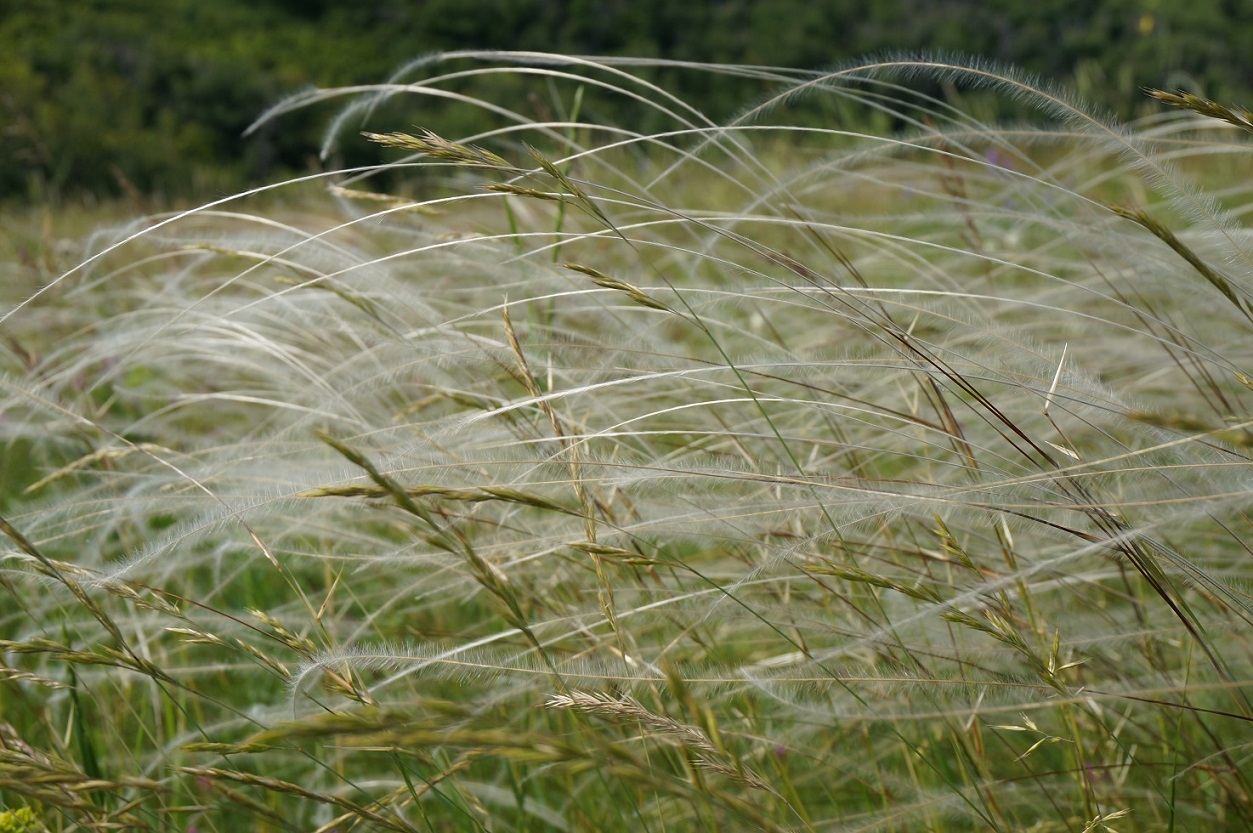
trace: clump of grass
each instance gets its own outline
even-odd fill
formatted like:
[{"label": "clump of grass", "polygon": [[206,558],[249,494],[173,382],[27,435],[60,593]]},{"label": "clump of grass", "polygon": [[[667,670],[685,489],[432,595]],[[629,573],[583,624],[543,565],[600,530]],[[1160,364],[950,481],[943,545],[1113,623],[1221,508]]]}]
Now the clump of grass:
[{"label": "clump of grass", "polygon": [[[715,124],[636,72],[648,62],[469,52],[447,56],[353,101],[332,132],[359,121],[382,96],[451,96],[499,117],[499,128],[470,138],[366,125],[388,160],[370,169],[335,173],[287,209],[248,210],[248,195],[129,227],[76,268],[8,312],[0,428],[43,466],[5,520],[1,678],[12,735],[0,771],[51,830],[91,824],[154,829],[687,829],[1096,830],[1245,829],[1253,820],[1245,737],[1249,706],[1250,258],[1245,139],[1231,119],[1181,98],[1182,112],[1132,126],[1107,122],[1061,92],[1005,71],[938,60],[893,60],[819,73],[692,65],[690,71],[757,78],[764,98],[731,124]],[[912,87],[918,80],[991,89],[1038,109],[1039,125],[988,125]],[[590,117],[606,95],[638,102],[635,125],[601,124]]]}]

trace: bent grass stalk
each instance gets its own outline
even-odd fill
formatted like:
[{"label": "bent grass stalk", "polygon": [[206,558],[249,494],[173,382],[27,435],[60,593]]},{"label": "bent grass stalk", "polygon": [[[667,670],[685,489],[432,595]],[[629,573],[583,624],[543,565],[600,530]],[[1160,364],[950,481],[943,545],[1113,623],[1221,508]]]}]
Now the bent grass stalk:
[{"label": "bent grass stalk", "polygon": [[[3,516],[0,631],[0,823],[166,830],[313,829],[1239,830],[1253,824],[1248,753],[1251,360],[1247,113],[1191,95],[1153,93],[1179,111],[1139,125],[1114,125],[1054,88],[994,67],[909,58],[810,72],[669,63],[669,72],[722,73],[762,84],[761,103],[719,126],[647,78],[655,62],[506,53],[456,53],[416,63],[392,84],[360,89],[330,132],[371,113],[379,95],[451,98],[494,115],[498,128],[459,139],[368,124],[390,162],[332,175],[326,192],[293,182],[291,202],[249,207],[250,195],[130,228],[5,315],[0,430],[41,464]],[[920,80],[964,84],[1036,109],[1038,127],[988,125],[911,86]],[[582,121],[608,95],[635,102],[630,126]],[[322,91],[281,104],[269,117],[342,93]],[[519,104],[516,91],[532,83],[555,104]],[[892,123],[891,136],[857,127]]]}]

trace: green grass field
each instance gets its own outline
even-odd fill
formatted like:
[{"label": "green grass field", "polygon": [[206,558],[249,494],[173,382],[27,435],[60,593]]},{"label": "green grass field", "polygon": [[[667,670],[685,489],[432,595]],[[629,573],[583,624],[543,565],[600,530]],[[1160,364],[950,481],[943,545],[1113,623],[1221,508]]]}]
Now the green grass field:
[{"label": "green grass field", "polygon": [[[691,72],[757,77],[769,94],[719,126],[631,74],[637,62],[506,55],[430,67],[420,81],[368,92],[310,94],[271,113],[334,97],[345,105],[326,147],[372,130],[389,161],[369,170],[331,173],[175,213],[119,219],[72,249],[38,228],[12,231],[3,253],[15,276],[1,321],[0,830],[304,831],[1209,831],[1253,828],[1250,704],[1253,552],[1253,240],[1244,226],[1250,179],[1248,114],[1187,98],[1146,123],[1113,125],[1056,90],[1000,70],[908,60],[818,74],[740,67],[691,67]],[[498,130],[450,140],[420,118],[423,96],[451,97],[498,117]],[[997,125],[966,115],[963,95],[1011,99],[1035,117]],[[605,96],[637,98],[647,132],[596,120]],[[365,120],[380,95],[412,98],[416,126]]]}]

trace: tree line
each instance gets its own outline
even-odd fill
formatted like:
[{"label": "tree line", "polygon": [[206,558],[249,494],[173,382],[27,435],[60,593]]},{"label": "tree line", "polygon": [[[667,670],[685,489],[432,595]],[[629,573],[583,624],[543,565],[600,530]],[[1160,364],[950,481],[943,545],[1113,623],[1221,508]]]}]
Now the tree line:
[{"label": "tree line", "polygon": [[[308,169],[329,113],[315,110],[294,114],[246,139],[242,132],[265,107],[302,88],[379,82],[407,60],[430,51],[472,48],[625,55],[697,61],[811,68],[833,66],[868,55],[897,51],[951,51],[1002,61],[1073,86],[1085,97],[1125,117],[1151,106],[1139,91],[1145,86],[1184,89],[1231,104],[1248,105],[1253,81],[1253,17],[1244,0],[1103,0],[875,0],[713,0],[675,4],[666,0],[384,0],[353,4],[327,0],[163,0],[84,0],[71,4],[31,0],[0,1],[0,198],[46,198],[131,191],[179,197],[225,192]],[[677,93],[714,116],[728,115],[744,104],[745,86],[676,74]]]}]

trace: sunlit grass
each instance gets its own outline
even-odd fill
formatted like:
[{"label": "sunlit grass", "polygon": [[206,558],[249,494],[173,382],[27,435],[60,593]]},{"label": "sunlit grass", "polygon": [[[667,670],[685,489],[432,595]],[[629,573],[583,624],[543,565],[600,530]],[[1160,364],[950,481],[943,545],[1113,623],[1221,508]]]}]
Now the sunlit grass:
[{"label": "sunlit grass", "polygon": [[[292,209],[240,199],[139,221],[6,314],[0,431],[34,465],[6,514],[0,791],[8,808],[32,807],[51,829],[116,822],[147,829],[330,829],[1241,830],[1250,823],[1247,745],[1249,658],[1250,241],[1241,224],[1248,140],[1230,120],[1178,113],[1131,127],[1106,123],[1063,94],[1005,72],[913,61],[815,74],[695,65],[692,72],[755,74],[771,92],[739,122],[718,126],[631,77],[632,63],[496,54],[425,64],[423,81],[369,92],[451,96],[500,115],[500,130],[454,140],[404,125],[363,125],[389,139],[385,166],[324,176]],[[1033,124],[988,125],[910,89],[938,79],[981,85],[1039,109]],[[636,96],[671,127],[642,133],[594,121],[597,95]],[[554,122],[533,122],[527,103],[494,98],[496,73],[533,82]],[[370,108],[363,98],[334,127],[339,140]]]}]

